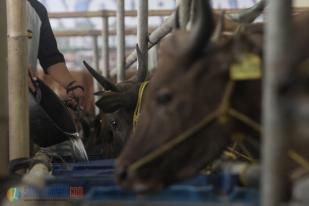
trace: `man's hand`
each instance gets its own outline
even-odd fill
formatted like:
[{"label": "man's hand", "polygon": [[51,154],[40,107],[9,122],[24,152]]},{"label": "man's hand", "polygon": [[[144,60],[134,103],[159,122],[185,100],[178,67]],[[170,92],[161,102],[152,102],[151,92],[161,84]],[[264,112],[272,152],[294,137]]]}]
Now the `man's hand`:
[{"label": "man's hand", "polygon": [[65,101],[68,106],[74,110],[78,109],[82,109],[80,107],[80,101],[81,99],[84,95],[84,86],[76,81],[73,81],[74,79],[67,68],[64,62],[60,62],[49,67],[47,69],[48,74],[50,74],[52,78],[62,85],[66,90],[68,98]]},{"label": "man's hand", "polygon": [[66,87],[66,90],[68,97],[65,101],[68,106],[74,110],[82,109],[81,105],[80,105],[82,97],[84,96],[84,88],[82,85],[75,81],[71,81]]},{"label": "man's hand", "polygon": [[34,80],[36,80],[36,78],[31,69],[31,67],[32,66],[28,65],[28,76],[27,74],[28,78],[28,86],[31,92],[34,93],[36,92],[36,88],[34,84],[33,83]]},{"label": "man's hand", "polygon": [[32,93],[35,93],[36,89],[31,79],[30,75],[28,75],[28,86]]}]

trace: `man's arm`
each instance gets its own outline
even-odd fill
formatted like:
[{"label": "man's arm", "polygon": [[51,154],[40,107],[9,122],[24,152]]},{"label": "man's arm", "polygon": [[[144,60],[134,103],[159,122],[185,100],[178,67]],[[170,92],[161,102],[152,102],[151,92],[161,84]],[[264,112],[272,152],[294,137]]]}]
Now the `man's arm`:
[{"label": "man's arm", "polygon": [[47,73],[51,75],[53,79],[54,79],[59,83],[65,88],[68,84],[74,80],[72,76],[69,72],[65,64],[65,60],[62,53],[58,49],[56,40],[51,27],[46,8],[41,3],[36,0],[28,0],[33,7],[37,13],[41,20],[40,36],[39,43],[38,58],[43,69],[45,73]]},{"label": "man's arm", "polygon": [[65,60],[62,53],[58,49],[56,40],[51,27],[47,11],[43,4],[36,0],[28,0],[36,12],[39,17],[41,21],[40,30],[39,43],[38,54],[38,58],[43,69],[45,73],[49,73],[47,71],[49,67],[58,63],[65,63]]},{"label": "man's arm", "polygon": [[49,20],[47,11],[45,7],[41,3],[36,0],[29,0],[29,1],[35,9],[39,16],[42,22],[40,30],[40,35],[38,57],[45,73],[49,74],[52,78],[67,90],[67,94],[73,101],[71,102],[74,108],[77,104],[77,100],[83,96],[83,86],[77,86],[81,83],[76,82],[66,67],[64,58],[62,53],[58,50],[57,43],[52,30]]},{"label": "man's arm", "polygon": [[55,64],[54,64],[50,66],[46,69],[47,73],[54,79],[62,86],[65,88],[67,87],[70,82],[74,81],[74,79],[71,74],[68,70],[64,62],[60,62]]}]

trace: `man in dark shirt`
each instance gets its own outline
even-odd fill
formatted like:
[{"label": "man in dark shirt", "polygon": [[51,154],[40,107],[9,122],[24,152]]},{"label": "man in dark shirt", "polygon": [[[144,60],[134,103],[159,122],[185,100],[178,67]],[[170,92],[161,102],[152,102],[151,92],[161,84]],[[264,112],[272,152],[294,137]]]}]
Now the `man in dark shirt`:
[{"label": "man in dark shirt", "polygon": [[76,81],[74,79],[68,70],[66,66],[64,58],[61,52],[58,50],[56,41],[48,18],[48,14],[46,9],[41,3],[36,0],[27,0],[27,26],[29,39],[28,40],[28,63],[31,70],[36,70],[37,59],[39,59],[41,65],[45,73],[49,74],[51,77],[67,90],[67,93],[70,98],[69,105],[73,107],[77,107],[77,100],[83,96],[83,87]]},{"label": "man in dark shirt", "polygon": [[[83,96],[84,88],[78,82],[74,80],[67,68],[62,53],[58,50],[56,41],[48,18],[48,14],[46,8],[41,3],[36,0],[27,0],[26,8],[27,14],[28,44],[28,61],[29,69],[33,71],[33,73],[36,68],[38,58],[45,73],[48,74],[56,81],[66,89],[69,100],[67,103],[71,108],[76,109],[79,103],[79,99]],[[45,148],[40,148],[51,154],[56,154],[64,157],[68,157],[75,161],[86,161],[88,158],[80,138],[73,139],[70,139],[61,143]],[[36,91],[31,79],[31,73],[30,71],[29,76],[29,84],[32,91]]]}]

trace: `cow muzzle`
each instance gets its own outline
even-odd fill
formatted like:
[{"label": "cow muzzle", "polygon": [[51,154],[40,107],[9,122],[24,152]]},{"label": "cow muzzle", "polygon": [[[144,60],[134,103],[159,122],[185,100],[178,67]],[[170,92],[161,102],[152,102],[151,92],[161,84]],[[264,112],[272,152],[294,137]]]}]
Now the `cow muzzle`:
[{"label": "cow muzzle", "polygon": [[153,181],[150,177],[144,180],[138,174],[139,170],[134,171],[130,171],[128,166],[126,165],[121,165],[117,164],[116,166],[115,173],[115,177],[117,182],[120,186],[126,190],[135,191],[133,192],[140,193],[148,193],[158,191],[163,188],[163,184],[161,184],[159,180]]}]

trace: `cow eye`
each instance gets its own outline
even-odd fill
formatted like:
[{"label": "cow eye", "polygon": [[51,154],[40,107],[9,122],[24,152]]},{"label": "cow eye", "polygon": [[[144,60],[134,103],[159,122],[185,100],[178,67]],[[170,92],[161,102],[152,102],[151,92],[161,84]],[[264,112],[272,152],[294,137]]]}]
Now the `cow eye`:
[{"label": "cow eye", "polygon": [[161,91],[157,96],[157,102],[160,104],[165,105],[167,104],[172,100],[173,96],[171,92],[169,91]]},{"label": "cow eye", "polygon": [[118,126],[118,125],[117,121],[114,120],[110,122],[110,123],[113,128],[117,128]]}]

